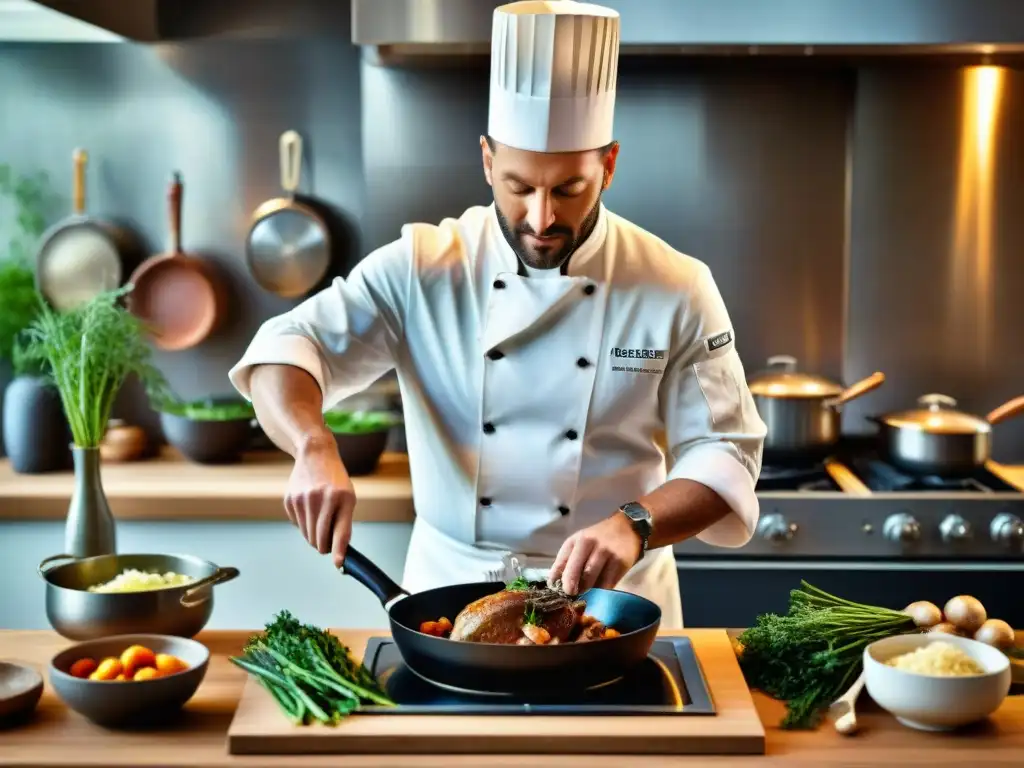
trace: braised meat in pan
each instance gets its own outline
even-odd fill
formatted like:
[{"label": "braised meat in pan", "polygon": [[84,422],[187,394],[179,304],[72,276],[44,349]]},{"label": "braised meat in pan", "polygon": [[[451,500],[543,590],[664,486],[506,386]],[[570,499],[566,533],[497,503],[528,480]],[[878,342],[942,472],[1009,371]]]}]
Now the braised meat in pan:
[{"label": "braised meat in pan", "polygon": [[466,606],[456,617],[454,623],[446,618],[421,623],[419,631],[455,641],[531,645],[552,645],[567,642],[583,642],[617,636],[619,633],[585,614],[586,601],[576,600],[555,588],[536,588],[523,583],[512,582],[505,590],[481,598]]}]

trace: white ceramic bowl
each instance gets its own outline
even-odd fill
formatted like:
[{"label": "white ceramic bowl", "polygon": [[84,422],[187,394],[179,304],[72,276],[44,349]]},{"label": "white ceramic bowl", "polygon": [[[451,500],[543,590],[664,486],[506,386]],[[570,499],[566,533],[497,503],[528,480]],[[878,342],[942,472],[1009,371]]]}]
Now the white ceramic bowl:
[{"label": "white ceramic bowl", "polygon": [[[921,730],[943,731],[957,728],[986,718],[1000,706],[1008,694],[1011,683],[1010,661],[1002,651],[974,640],[957,636],[933,633],[896,636],[877,641],[866,647],[863,656],[866,690],[880,706],[891,713],[904,725]],[[947,677],[923,675],[887,666],[884,661],[937,641],[942,641],[958,646],[985,670],[984,674],[964,677]]]}]

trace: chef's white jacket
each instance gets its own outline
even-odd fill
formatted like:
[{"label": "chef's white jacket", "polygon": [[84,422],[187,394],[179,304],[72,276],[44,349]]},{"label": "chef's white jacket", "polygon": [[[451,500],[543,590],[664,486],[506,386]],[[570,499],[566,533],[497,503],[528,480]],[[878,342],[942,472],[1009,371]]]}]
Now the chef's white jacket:
[{"label": "chef's white jacket", "polygon": [[[728,503],[733,513],[698,535],[701,540],[721,547],[739,547],[751,538],[759,513],[755,489],[766,430],[748,390],[729,315],[708,266],[602,207],[594,230],[557,276],[530,278],[502,235],[493,206],[469,208],[460,218],[402,227],[401,237],[366,256],[350,273],[289,311],[265,322],[229,375],[234,387],[248,399],[251,367],[260,364],[289,364],[307,371],[320,384],[326,410],[395,368],[402,396],[416,515],[402,586],[412,591],[487,578],[500,571],[502,554],[514,552],[527,567],[547,567],[568,535],[601,520],[670,479],[687,478],[711,487]],[[678,579],[670,546],[649,552],[618,586],[653,598],[663,609],[663,628],[682,626]]]}]

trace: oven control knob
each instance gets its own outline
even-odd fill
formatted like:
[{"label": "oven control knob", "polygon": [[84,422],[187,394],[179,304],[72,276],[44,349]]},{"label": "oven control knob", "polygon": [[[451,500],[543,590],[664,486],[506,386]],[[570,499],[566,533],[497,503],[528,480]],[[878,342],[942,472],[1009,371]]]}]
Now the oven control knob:
[{"label": "oven control knob", "polygon": [[766,540],[776,542],[791,540],[799,527],[794,523],[789,523],[781,514],[773,513],[762,518],[758,525],[758,530],[761,536]]},{"label": "oven control knob", "polygon": [[956,514],[949,514],[942,522],[940,526],[940,531],[943,541],[950,543],[960,542],[968,540],[972,537],[973,533],[970,523],[961,516]]},{"label": "oven control knob", "polygon": [[1008,513],[1000,513],[992,521],[990,531],[992,539],[997,543],[1003,544],[1015,550],[1024,550],[1024,521],[1015,515]]},{"label": "oven control knob", "polygon": [[884,522],[883,533],[887,539],[895,543],[909,543],[917,541],[921,535],[921,527],[917,520],[908,513],[900,512],[889,516]]}]

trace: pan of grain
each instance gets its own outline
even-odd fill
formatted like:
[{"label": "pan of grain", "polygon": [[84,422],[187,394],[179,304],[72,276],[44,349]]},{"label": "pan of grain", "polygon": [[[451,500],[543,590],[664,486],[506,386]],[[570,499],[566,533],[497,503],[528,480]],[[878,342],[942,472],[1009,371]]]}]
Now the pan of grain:
[{"label": "pan of grain", "polygon": [[[442,688],[479,695],[544,697],[557,695],[567,690],[593,688],[617,680],[646,659],[661,624],[661,607],[643,597],[622,591],[594,588],[576,597],[565,596],[539,585],[513,590],[501,582],[483,582],[452,585],[410,594],[361,553],[349,546],[340,572],[352,576],[375,595],[388,613],[392,636],[407,666],[418,676]],[[520,631],[548,627],[543,633],[552,636],[568,635],[575,615],[591,618],[614,631],[601,636],[556,643],[512,640]],[[444,618],[455,622],[449,638],[422,629]]]},{"label": "pan of grain", "polygon": [[180,350],[196,346],[213,333],[222,318],[224,307],[224,299],[220,282],[211,265],[193,255],[186,254],[181,248],[181,222],[183,187],[181,174],[175,172],[168,193],[171,245],[167,253],[152,257],[141,264],[132,274],[129,281],[133,287],[128,296],[127,308],[145,323],[157,347],[166,350]]}]

